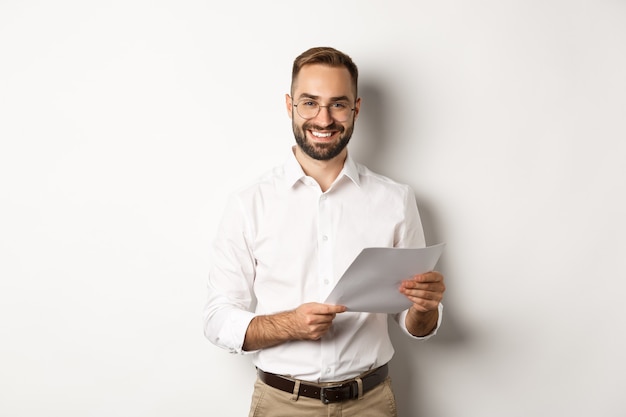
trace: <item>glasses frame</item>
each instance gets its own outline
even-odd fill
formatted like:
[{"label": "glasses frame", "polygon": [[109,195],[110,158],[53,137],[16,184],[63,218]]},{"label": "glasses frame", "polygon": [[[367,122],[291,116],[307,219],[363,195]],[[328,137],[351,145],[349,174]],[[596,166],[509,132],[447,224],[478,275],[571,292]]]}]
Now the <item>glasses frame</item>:
[{"label": "glasses frame", "polygon": [[[332,118],[338,122],[342,123],[348,120],[349,116],[344,120],[340,120],[336,119],[333,115],[333,111],[331,109],[332,106],[338,103],[334,103],[327,105],[321,106],[317,101],[313,99],[304,98],[299,100],[296,105],[292,99],[292,106],[296,108],[296,112],[299,116],[305,120],[310,120],[316,118],[320,113],[322,108],[327,108],[329,114]],[[317,113],[313,116],[307,118],[301,115],[298,109],[298,105],[302,103],[308,101],[317,103],[318,108]],[[348,114],[355,111],[356,107],[353,107],[348,109],[351,111]]]}]

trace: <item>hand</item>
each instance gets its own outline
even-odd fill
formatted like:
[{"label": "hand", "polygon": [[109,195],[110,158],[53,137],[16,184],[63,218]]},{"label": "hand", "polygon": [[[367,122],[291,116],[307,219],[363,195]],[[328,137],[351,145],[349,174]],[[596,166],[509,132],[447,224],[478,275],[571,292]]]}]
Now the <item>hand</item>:
[{"label": "hand", "polygon": [[445,290],[444,277],[438,272],[432,271],[426,273],[413,276],[411,279],[402,281],[400,288],[400,292],[404,294],[413,304],[413,309],[420,313],[424,313],[438,309],[438,306],[442,299]]},{"label": "hand", "polygon": [[346,307],[334,305],[315,303],[307,303],[301,305],[292,312],[291,319],[292,319],[291,328],[295,338],[299,340],[318,340],[328,331],[336,314],[341,313],[346,311]]}]

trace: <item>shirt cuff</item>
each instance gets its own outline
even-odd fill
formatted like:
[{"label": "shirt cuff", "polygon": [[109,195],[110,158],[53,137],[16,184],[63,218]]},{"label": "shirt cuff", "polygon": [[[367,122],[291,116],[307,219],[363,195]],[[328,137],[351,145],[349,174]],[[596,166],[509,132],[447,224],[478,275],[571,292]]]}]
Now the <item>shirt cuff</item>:
[{"label": "shirt cuff", "polygon": [[214,342],[218,346],[228,350],[229,352],[239,354],[245,354],[252,353],[252,351],[244,351],[243,348],[246,332],[251,320],[256,316],[256,314],[248,311],[232,308],[234,309],[222,310],[218,314],[223,315],[223,323]]},{"label": "shirt cuff", "polygon": [[428,334],[424,336],[415,336],[409,332],[406,326],[406,317],[408,313],[409,309],[402,311],[398,316],[398,323],[403,331],[413,339],[422,340],[426,340],[437,334],[438,329],[441,325],[443,316],[443,303],[439,303],[438,308],[438,317],[437,324],[433,330]]}]

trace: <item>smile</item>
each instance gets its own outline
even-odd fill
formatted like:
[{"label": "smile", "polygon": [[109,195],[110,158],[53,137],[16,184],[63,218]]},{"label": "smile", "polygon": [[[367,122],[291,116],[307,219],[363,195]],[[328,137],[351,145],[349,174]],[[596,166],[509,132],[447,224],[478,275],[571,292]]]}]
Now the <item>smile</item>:
[{"label": "smile", "polygon": [[324,132],[311,131],[311,134],[316,137],[321,138],[328,138],[332,136],[334,134],[331,132]]}]

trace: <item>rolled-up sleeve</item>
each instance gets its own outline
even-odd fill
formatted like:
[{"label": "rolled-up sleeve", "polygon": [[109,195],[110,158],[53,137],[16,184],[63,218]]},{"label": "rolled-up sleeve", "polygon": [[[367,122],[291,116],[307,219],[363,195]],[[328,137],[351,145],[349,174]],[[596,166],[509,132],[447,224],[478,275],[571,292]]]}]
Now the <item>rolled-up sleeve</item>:
[{"label": "rolled-up sleeve", "polygon": [[255,261],[250,241],[250,223],[239,199],[233,196],[229,200],[216,237],[212,246],[212,257],[207,286],[208,296],[203,312],[204,334],[212,343],[233,353],[244,353],[242,348],[249,323],[256,314],[252,312],[253,298],[253,286],[255,275]]}]

